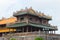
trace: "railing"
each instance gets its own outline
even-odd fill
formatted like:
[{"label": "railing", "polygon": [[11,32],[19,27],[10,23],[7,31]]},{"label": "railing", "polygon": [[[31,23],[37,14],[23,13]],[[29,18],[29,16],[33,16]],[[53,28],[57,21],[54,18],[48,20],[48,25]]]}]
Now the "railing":
[{"label": "railing", "polygon": [[41,25],[49,27],[52,27],[54,29],[58,29],[57,26],[53,26],[49,24],[45,24],[39,23],[35,23],[31,21],[29,21],[29,23],[34,24]]},{"label": "railing", "polygon": [[52,27],[56,27],[49,24],[47,24],[37,23],[30,21],[28,22],[30,23],[40,25],[41,25]]}]

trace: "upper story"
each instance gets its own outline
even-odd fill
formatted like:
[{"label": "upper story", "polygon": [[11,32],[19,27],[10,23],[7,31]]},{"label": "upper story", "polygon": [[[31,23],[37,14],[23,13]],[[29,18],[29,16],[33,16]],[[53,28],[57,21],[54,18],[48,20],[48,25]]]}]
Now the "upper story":
[{"label": "upper story", "polygon": [[23,11],[23,9],[19,11],[18,11],[12,15],[15,16],[17,18],[17,22],[25,22],[29,23],[30,22],[34,23],[47,25],[48,24],[49,26],[49,20],[52,20],[52,17],[44,14],[45,13],[37,12],[31,8],[28,9],[28,8],[24,9]]}]

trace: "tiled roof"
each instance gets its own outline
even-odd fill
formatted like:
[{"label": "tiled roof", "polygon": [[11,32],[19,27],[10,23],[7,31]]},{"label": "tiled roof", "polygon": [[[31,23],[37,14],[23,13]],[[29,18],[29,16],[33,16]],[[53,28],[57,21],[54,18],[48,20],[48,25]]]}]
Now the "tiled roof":
[{"label": "tiled roof", "polygon": [[18,20],[14,17],[10,17],[12,18],[5,19],[1,19],[0,22],[0,26],[2,24],[13,23],[17,21]]},{"label": "tiled roof", "polygon": [[48,15],[46,15],[43,13],[36,11],[31,8],[25,8],[27,9],[22,9],[18,11],[17,11],[12,15],[15,16],[26,14],[31,14],[35,16],[37,16],[41,18],[42,17],[43,18],[50,19],[51,21],[52,17]]}]

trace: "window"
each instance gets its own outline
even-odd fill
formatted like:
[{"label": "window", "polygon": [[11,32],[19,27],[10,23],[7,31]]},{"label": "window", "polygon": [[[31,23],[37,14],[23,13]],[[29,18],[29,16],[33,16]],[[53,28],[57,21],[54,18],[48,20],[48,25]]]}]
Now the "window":
[{"label": "window", "polygon": [[22,16],[20,19],[21,21],[25,19],[23,18]]},{"label": "window", "polygon": [[48,21],[44,20],[43,23],[46,24],[47,22]]},{"label": "window", "polygon": [[28,19],[32,21],[32,18],[30,18]]},{"label": "window", "polygon": [[34,20],[37,21],[38,21],[38,19]]}]

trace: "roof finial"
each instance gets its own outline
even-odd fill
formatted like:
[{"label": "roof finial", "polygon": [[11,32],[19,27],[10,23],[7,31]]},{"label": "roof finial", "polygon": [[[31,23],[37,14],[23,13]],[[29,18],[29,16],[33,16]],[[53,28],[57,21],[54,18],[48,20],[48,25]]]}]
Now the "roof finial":
[{"label": "roof finial", "polygon": [[32,9],[32,7],[28,8],[31,9]]},{"label": "roof finial", "polygon": [[41,11],[38,12],[41,13]]},{"label": "roof finial", "polygon": [[26,6],[25,9],[28,9]]}]

